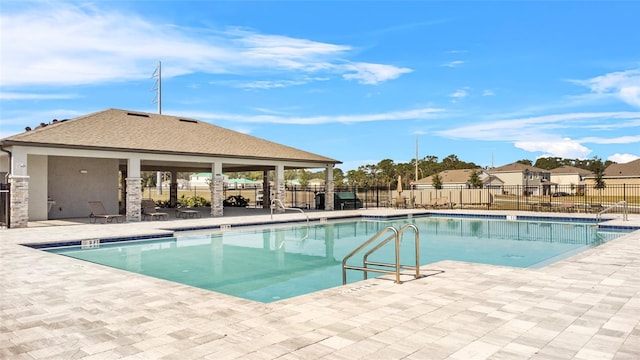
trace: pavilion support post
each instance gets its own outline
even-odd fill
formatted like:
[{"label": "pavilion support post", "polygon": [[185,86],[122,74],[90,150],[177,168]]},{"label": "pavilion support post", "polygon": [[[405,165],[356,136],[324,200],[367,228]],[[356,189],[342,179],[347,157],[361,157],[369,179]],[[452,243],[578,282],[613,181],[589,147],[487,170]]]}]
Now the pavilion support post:
[{"label": "pavilion support post", "polygon": [[[275,199],[279,200],[281,205],[285,206],[286,193],[285,188],[284,165],[277,165],[275,168],[274,185],[275,189]],[[280,205],[274,208],[274,213],[283,213],[286,211]]]},{"label": "pavilion support post", "polygon": [[326,166],[325,192],[325,210],[329,211],[334,210],[334,192],[333,169],[333,164]]},{"label": "pavilion support post", "polygon": [[141,211],[142,189],[142,178],[138,177],[134,178],[129,176],[126,180],[126,217],[127,221],[141,221]]},{"label": "pavilion support post", "polygon": [[270,206],[271,199],[271,195],[269,179],[269,172],[270,171],[267,170],[263,171],[263,202],[262,204],[264,209],[268,209]]},{"label": "pavilion support post", "polygon": [[127,221],[134,221],[136,222],[141,221],[141,211],[142,189],[142,181],[140,169],[140,158],[129,158],[127,166],[127,176],[125,180],[126,184],[126,217]]},{"label": "pavilion support post", "polygon": [[169,200],[169,206],[174,209],[177,205],[178,193],[177,172],[174,170],[170,172],[171,176],[170,184],[169,191],[170,189]]},{"label": "pavilion support post", "polygon": [[29,180],[29,176],[10,175],[8,180],[10,184],[10,216],[9,223],[11,228],[24,228],[28,227]]},{"label": "pavilion support post", "polygon": [[212,178],[209,184],[211,195],[211,216],[216,217],[223,217],[223,185],[222,162],[217,162],[212,164]]}]

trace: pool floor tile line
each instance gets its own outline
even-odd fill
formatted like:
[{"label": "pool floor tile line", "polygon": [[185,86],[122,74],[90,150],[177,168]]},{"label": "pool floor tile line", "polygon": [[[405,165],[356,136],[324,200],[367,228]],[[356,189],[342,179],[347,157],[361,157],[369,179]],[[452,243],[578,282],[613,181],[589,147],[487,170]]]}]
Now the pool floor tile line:
[{"label": "pool floor tile line", "polygon": [[[398,284],[386,279],[372,279],[268,304],[263,304],[51,254],[17,244],[113,236],[122,237],[163,233],[171,221],[113,225],[76,225],[0,230],[0,358],[15,359],[413,359],[639,359],[640,353],[640,230],[540,269],[521,269],[479,264],[444,261],[424,266],[423,272],[438,271],[431,276]],[[240,218],[186,220],[198,226],[215,225],[216,221],[239,224]],[[640,216],[632,215],[629,222],[613,220],[613,225],[640,224]],[[252,221],[267,221],[268,215]]]}]

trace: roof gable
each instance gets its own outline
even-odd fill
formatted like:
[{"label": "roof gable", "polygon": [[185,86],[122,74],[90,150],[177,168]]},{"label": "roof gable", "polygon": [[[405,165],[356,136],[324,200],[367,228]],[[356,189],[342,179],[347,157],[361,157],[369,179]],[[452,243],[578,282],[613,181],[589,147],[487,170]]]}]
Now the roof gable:
[{"label": "roof gable", "polygon": [[1,141],[3,146],[18,144],[41,146],[133,151],[142,152],[164,153],[268,159],[281,159],[333,163],[341,163],[336,160],[224,128],[197,119],[115,109],[114,108],[65,121],[58,122],[6,138]]},{"label": "roof gable", "polygon": [[588,170],[579,168],[572,166],[567,165],[563,165],[563,166],[553,169],[549,170],[549,172],[553,175],[583,175],[583,176],[592,174],[592,172]]},{"label": "roof gable", "polygon": [[609,177],[640,177],[640,159],[638,159],[633,161],[621,164],[612,164],[607,167],[604,172],[604,176]]},{"label": "roof gable", "polygon": [[528,170],[531,172],[536,172],[547,173],[550,171],[543,169],[515,162],[513,163],[490,169],[488,172],[490,173],[501,172],[522,172]]}]

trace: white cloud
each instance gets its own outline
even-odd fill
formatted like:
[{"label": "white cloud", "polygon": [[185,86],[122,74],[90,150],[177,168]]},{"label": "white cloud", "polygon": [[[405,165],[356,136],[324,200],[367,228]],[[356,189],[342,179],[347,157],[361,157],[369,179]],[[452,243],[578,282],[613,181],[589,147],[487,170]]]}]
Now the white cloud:
[{"label": "white cloud", "polygon": [[541,152],[545,153],[540,157],[559,157],[573,159],[585,159],[591,152],[591,150],[582,145],[578,142],[570,139],[564,139],[556,141],[530,141],[516,142],[513,146],[531,152]]},{"label": "white cloud", "polygon": [[459,60],[455,60],[457,61],[452,61],[444,64],[441,66],[453,68],[461,65],[465,63],[466,62]]},{"label": "white cloud", "polygon": [[468,96],[468,87],[464,87],[466,88],[459,89],[457,90],[453,93],[449,95],[451,97],[455,99],[460,99],[465,97]]},{"label": "white cloud", "polygon": [[0,100],[52,100],[71,99],[79,97],[74,94],[63,94],[65,93],[57,94],[42,94],[30,93],[8,92],[0,92]]},{"label": "white cloud", "polygon": [[482,95],[485,96],[493,96],[496,94],[491,90],[487,89],[483,91]]},{"label": "white cloud", "polygon": [[391,112],[370,114],[345,115],[300,117],[290,116],[283,116],[274,114],[266,115],[247,115],[216,113],[185,111],[178,111],[181,115],[205,120],[256,123],[266,123],[289,124],[306,125],[332,123],[357,123],[381,121],[394,121],[411,120],[431,118],[444,110],[435,108],[422,108],[413,110]]},{"label": "white cloud", "polygon": [[578,140],[583,143],[607,144],[621,144],[640,143],[640,135],[632,135],[628,136],[621,136],[612,138],[594,137],[588,137]]},{"label": "white cloud", "polygon": [[607,160],[622,164],[639,159],[640,159],[640,156],[631,154],[621,154],[617,153],[608,157]]},{"label": "white cloud", "polygon": [[247,73],[255,71],[277,73],[288,72],[296,74],[343,74],[345,79],[352,79],[364,84],[374,84],[393,79],[412,70],[385,64],[357,63],[344,63],[352,48],[347,45],[340,45],[278,35],[262,34],[246,30],[232,29],[221,31],[212,29],[186,28],[146,19],[136,13],[123,13],[95,5],[54,2],[27,3],[27,8],[3,6],[0,21],[2,36],[2,60],[0,80],[5,87],[32,85],[74,85],[148,78],[159,59],[164,62],[163,74],[164,78],[198,72],[215,74],[224,73]]},{"label": "white cloud", "polygon": [[240,84],[237,85],[238,88],[251,89],[262,89],[283,88],[293,86],[302,85],[308,82],[303,81],[280,80],[275,81],[256,81],[248,83]]},{"label": "white cloud", "polygon": [[343,78],[349,80],[355,80],[359,83],[363,84],[374,85],[379,83],[397,78],[403,74],[411,72],[413,71],[408,68],[400,68],[389,65],[365,63],[352,63],[341,67],[347,72],[343,74]]},{"label": "white cloud", "polygon": [[585,80],[574,80],[573,82],[587,87],[595,94],[606,96],[615,96],[627,104],[640,108],[640,69],[634,69],[625,71],[609,73],[604,75]]},{"label": "white cloud", "polygon": [[488,141],[507,141],[534,142],[540,139],[549,139],[560,140],[564,137],[560,134],[554,134],[553,131],[561,131],[565,129],[575,129],[577,124],[579,128],[585,128],[592,124],[601,124],[606,122],[617,123],[635,119],[640,116],[639,112],[604,112],[600,113],[578,113],[556,114],[533,117],[491,121],[484,122],[461,126],[436,132],[442,136],[455,139],[470,139]]}]

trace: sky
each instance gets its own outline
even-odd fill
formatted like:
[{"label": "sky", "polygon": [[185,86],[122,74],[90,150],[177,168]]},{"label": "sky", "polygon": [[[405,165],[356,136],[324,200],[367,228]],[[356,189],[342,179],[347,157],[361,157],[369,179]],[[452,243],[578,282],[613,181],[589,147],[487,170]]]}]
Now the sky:
[{"label": "sky", "polygon": [[640,2],[630,1],[344,1],[0,1],[0,139],[53,119],[68,119],[111,108],[158,113],[154,72],[162,62],[161,113],[189,117],[338,160],[344,172],[389,158],[400,164],[418,157],[437,156],[439,160],[451,155],[484,167],[505,165],[520,160],[551,156],[572,159],[598,158],[623,163],[640,157]]}]

